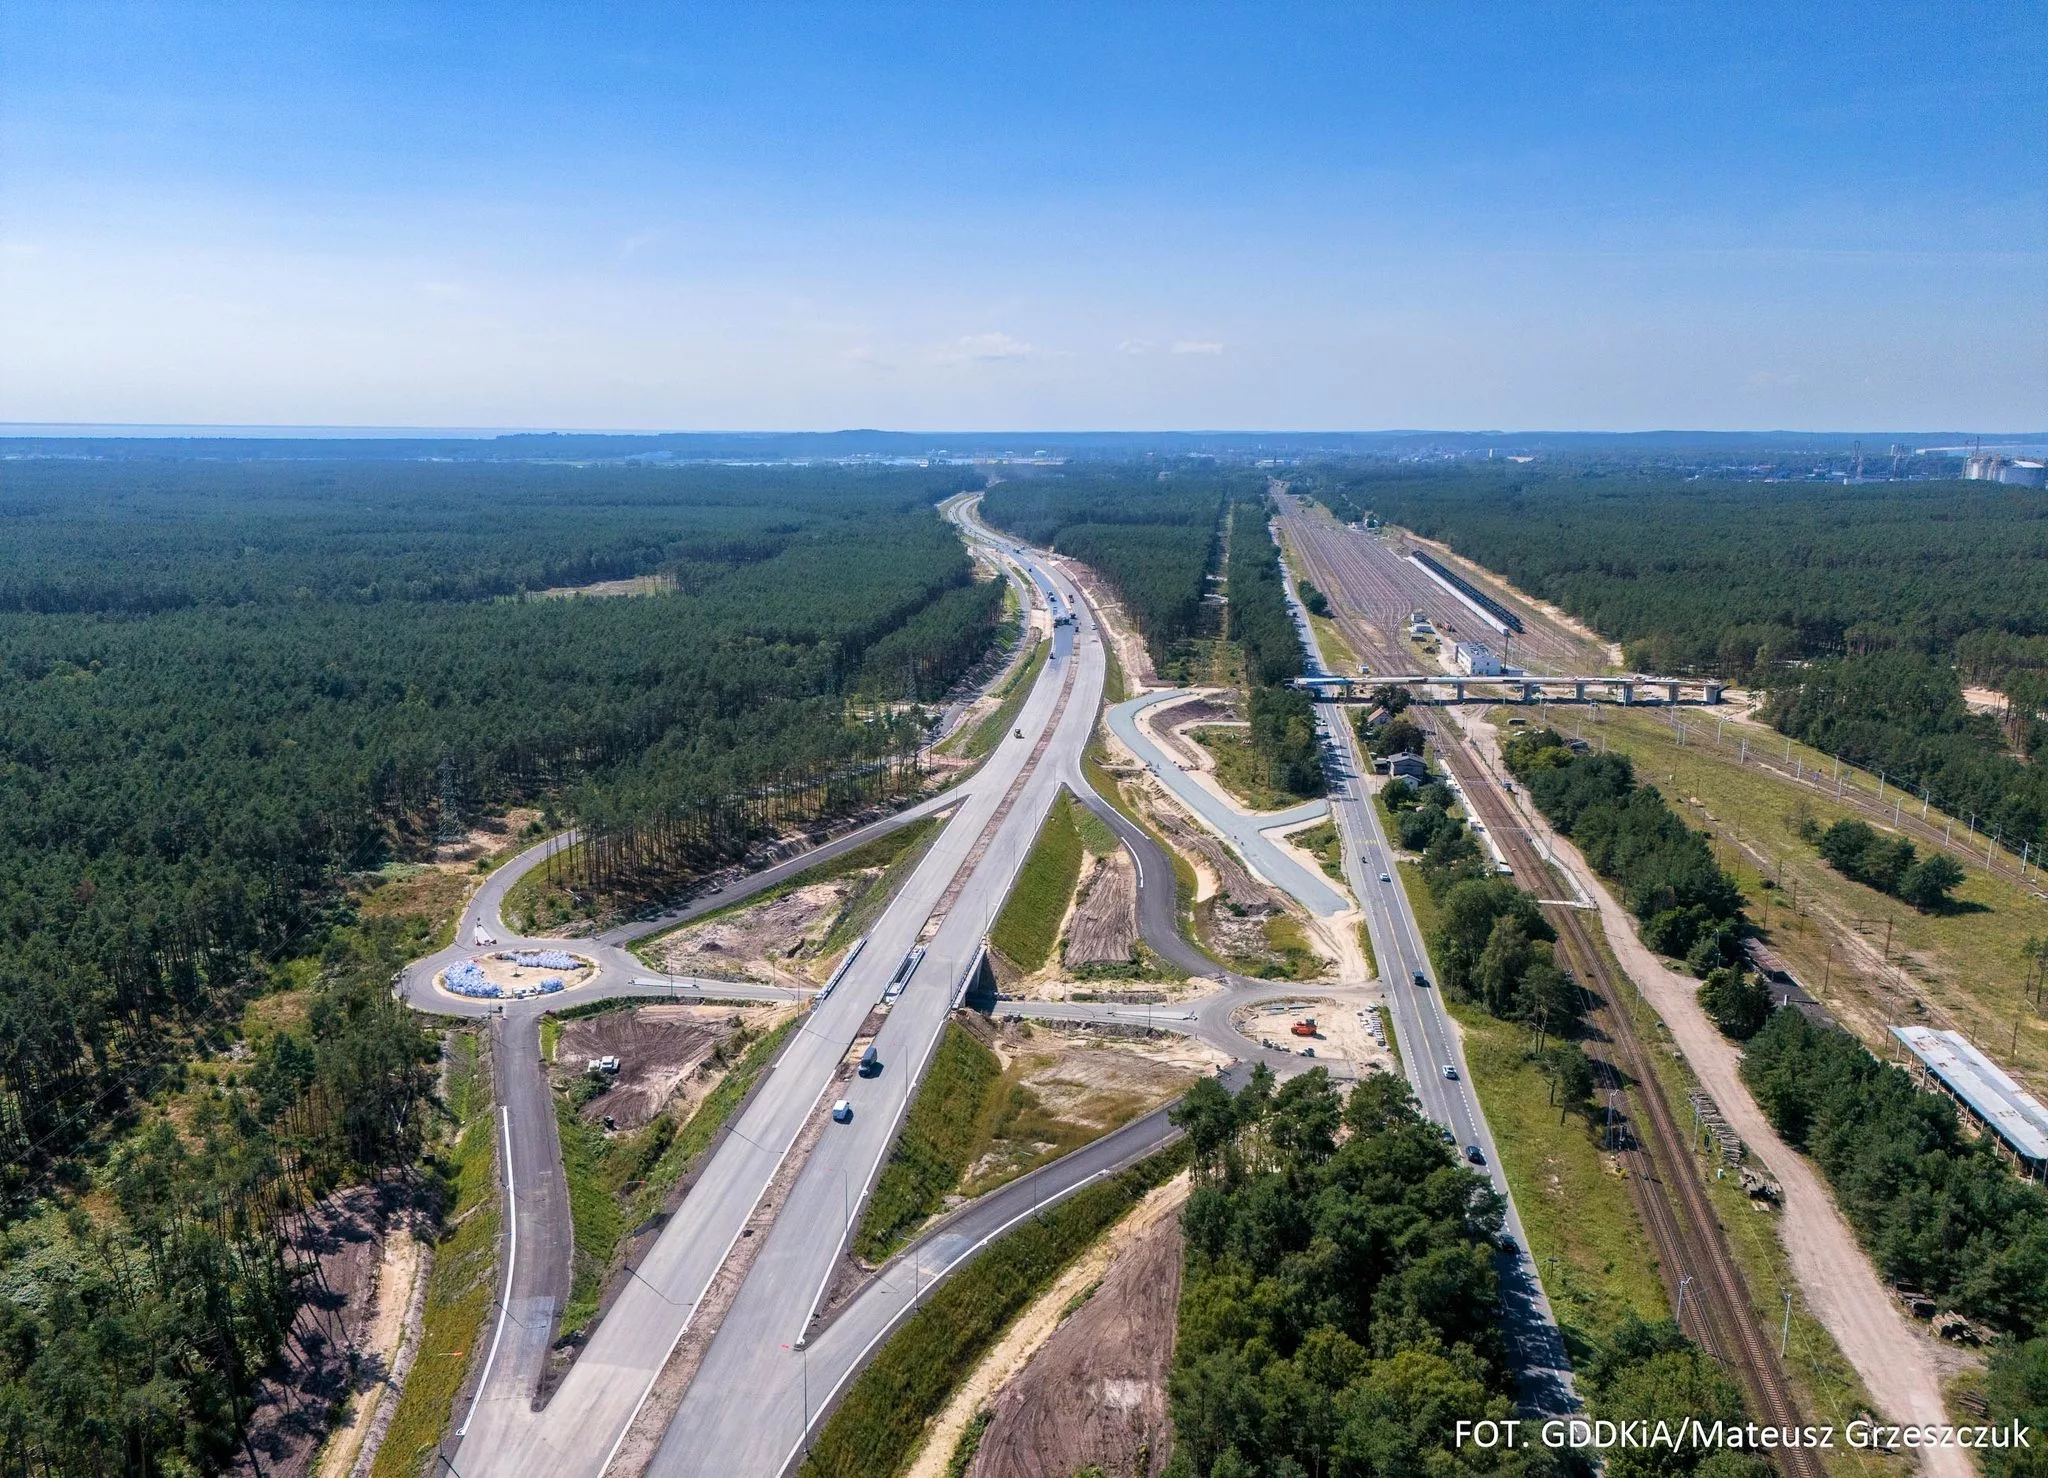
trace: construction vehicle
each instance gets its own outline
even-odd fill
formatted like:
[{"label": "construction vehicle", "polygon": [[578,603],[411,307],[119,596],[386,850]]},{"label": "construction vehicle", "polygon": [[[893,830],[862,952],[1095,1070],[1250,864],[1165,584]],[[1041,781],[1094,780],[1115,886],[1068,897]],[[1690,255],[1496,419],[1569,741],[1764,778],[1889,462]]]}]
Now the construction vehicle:
[{"label": "construction vehicle", "polygon": [[1318,1035],[1316,1019],[1312,1017],[1308,1017],[1294,1023],[1290,1028],[1291,1034],[1302,1037],[1314,1037]]}]

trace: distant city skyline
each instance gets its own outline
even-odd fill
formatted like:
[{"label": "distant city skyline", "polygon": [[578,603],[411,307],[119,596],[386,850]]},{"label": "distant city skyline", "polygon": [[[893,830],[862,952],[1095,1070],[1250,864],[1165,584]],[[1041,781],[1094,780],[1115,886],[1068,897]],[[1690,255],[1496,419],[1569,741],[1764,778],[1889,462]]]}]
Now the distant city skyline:
[{"label": "distant city skyline", "polygon": [[859,427],[1649,430],[2036,427],[2048,421],[2048,30],[2034,4],[1593,7],[1059,6],[604,6],[583,13],[520,3],[401,8],[21,0],[1,10],[0,421],[204,426],[784,430]]}]

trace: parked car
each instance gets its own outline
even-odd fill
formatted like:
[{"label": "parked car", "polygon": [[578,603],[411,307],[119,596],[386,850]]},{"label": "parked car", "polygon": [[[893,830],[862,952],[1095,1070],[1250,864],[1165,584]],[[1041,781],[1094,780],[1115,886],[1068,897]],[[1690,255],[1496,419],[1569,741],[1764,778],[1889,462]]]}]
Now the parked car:
[{"label": "parked car", "polygon": [[841,1099],[834,1103],[831,1112],[831,1116],[835,1122],[844,1123],[850,1122],[853,1116],[853,1110],[849,1100]]}]

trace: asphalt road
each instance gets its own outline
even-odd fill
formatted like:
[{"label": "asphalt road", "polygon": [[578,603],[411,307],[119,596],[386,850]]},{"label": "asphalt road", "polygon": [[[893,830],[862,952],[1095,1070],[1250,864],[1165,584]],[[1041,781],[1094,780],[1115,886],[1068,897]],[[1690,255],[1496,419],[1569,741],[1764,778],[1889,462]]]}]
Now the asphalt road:
[{"label": "asphalt road", "polygon": [[1291,895],[1317,916],[1328,917],[1344,911],[1347,905],[1321,878],[1282,851],[1263,834],[1268,828],[1304,826],[1327,813],[1327,804],[1317,801],[1270,814],[1250,814],[1234,808],[1188,774],[1143,731],[1136,718],[1142,710],[1187,696],[1190,690],[1176,689],[1144,695],[1111,707],[1106,716],[1112,730],[1177,797],[1231,843],[1256,875]]},{"label": "asphalt road", "polygon": [[[997,832],[928,942],[926,956],[882,1026],[875,1043],[883,1068],[875,1077],[853,1077],[835,1091],[852,1105],[851,1122],[830,1124],[800,1173],[648,1471],[655,1475],[777,1471],[803,1421],[807,1366],[816,1358],[804,1345],[828,1283],[836,1274],[849,1236],[983,939],[1062,784],[1060,757],[1078,758],[1092,735],[1105,669],[1100,635],[1065,577],[1022,557],[1057,614],[1074,611],[1078,625],[1056,627],[1053,652],[1020,722],[1027,738],[1004,742],[1022,750],[1046,727],[1059,690],[1071,681],[1065,707]],[[972,839],[964,825],[993,788],[969,804],[947,831]],[[920,923],[931,906],[910,900],[922,870],[902,899]],[[824,1010],[849,991],[850,980],[840,986]]]},{"label": "asphalt road", "polygon": [[[1506,1227],[1520,1251],[1498,1257],[1510,1349],[1517,1369],[1523,1406],[1534,1413],[1556,1414],[1577,1408],[1568,1359],[1550,1306],[1526,1251],[1527,1240],[1486,1119],[1478,1104],[1460,1042],[1442,1002],[1428,954],[1367,781],[1369,772],[1345,707],[1334,703],[1317,705],[1333,812],[1342,837],[1347,878],[1363,905],[1407,1075],[1425,1115],[1449,1130],[1459,1148],[1476,1144],[1484,1159],[1484,1169],[1506,1206]],[[1399,607],[1404,595],[1398,587],[1379,591],[1378,615]],[[1348,598],[1347,587],[1325,591],[1334,602]],[[1332,523],[1336,537],[1356,538]],[[1431,984],[1415,985],[1417,972]]]}]

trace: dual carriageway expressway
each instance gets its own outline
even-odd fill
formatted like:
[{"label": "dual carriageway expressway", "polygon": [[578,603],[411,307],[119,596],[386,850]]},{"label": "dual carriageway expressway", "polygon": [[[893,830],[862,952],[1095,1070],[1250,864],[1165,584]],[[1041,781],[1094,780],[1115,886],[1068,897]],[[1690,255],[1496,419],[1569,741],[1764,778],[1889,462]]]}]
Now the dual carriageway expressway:
[{"label": "dual carriageway expressway", "polygon": [[[1244,1039],[1231,1013],[1255,1000],[1305,992],[1226,975],[1178,935],[1170,860],[1151,837],[1094,793],[1080,767],[1100,703],[1105,667],[1101,635],[1077,585],[1049,558],[980,527],[970,505],[952,510],[966,536],[1025,575],[1054,615],[1053,652],[1008,737],[971,779],[915,807],[723,888],[666,917],[585,942],[511,938],[498,917],[509,883],[546,855],[538,846],[490,879],[462,918],[460,939],[486,927],[510,947],[554,943],[599,956],[600,978],[574,995],[675,998],[677,983],[651,979],[620,945],[743,897],[921,815],[950,810],[951,817],[832,992],[814,1005],[611,1303],[544,1407],[534,1403],[568,1282],[569,1222],[550,1092],[538,1059],[537,1018],[555,1001],[467,1002],[436,989],[433,976],[464,951],[451,949],[412,966],[400,987],[420,1007],[445,1014],[491,1014],[509,1232],[506,1274],[485,1364],[442,1464],[457,1475],[605,1474],[630,1439],[652,1450],[649,1474],[780,1474],[792,1468],[829,1401],[928,1287],[1022,1215],[1149,1153],[1174,1137],[1163,1109],[994,1193],[939,1223],[829,1314],[817,1317],[844,1260],[846,1244],[961,986],[1062,784],[1117,830],[1138,864],[1140,924],[1148,944],[1191,974],[1219,977],[1222,988],[1180,1012],[1147,1013],[1153,1026],[1195,1034],[1241,1059],[1298,1071],[1307,1064]],[[1490,1135],[1464,1083],[1445,1080],[1437,1068],[1459,1060],[1455,1034],[1396,987],[1428,960],[1404,894],[1367,886],[1366,871],[1387,853],[1344,725],[1331,803],[1345,837],[1347,877],[1365,909],[1410,1076],[1424,1110],[1461,1144],[1478,1144],[1504,1194]],[[1512,1344],[1532,1409],[1563,1410],[1573,1404],[1560,1344],[1528,1258],[1501,1253]],[[875,1041],[885,1069],[872,1079],[847,1075],[849,1048],[902,962],[919,943],[925,949]],[[670,1419],[648,1406],[663,1370],[698,1320],[722,1312]],[[1137,1017],[1133,1009],[1009,1003],[1045,1018]],[[788,998],[789,992],[701,981],[700,994]],[[832,1097],[848,1098],[854,1117],[816,1134],[816,1120]],[[1354,1005],[1366,999],[1358,987],[1308,987]],[[742,1273],[728,1308],[712,1294]]]}]

